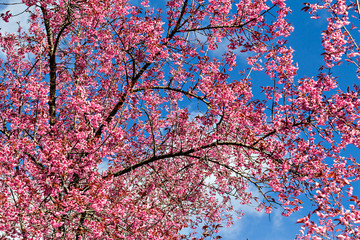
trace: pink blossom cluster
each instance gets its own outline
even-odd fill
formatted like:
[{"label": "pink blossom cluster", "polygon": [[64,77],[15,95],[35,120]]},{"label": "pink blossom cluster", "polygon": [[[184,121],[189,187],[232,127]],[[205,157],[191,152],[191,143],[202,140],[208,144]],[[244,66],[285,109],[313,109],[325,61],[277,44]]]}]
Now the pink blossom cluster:
[{"label": "pink blossom cluster", "polygon": [[[282,207],[284,217],[304,208],[305,197],[316,209],[299,220],[299,239],[360,239],[360,203],[356,189],[360,176],[359,164],[356,158],[345,156],[344,152],[349,146],[360,149],[360,89],[356,86],[345,91],[341,90],[332,70],[345,61],[359,68],[359,51],[356,25],[359,21],[360,9],[358,1],[342,0],[321,0],[315,4],[306,3],[304,9],[314,18],[319,18],[321,12],[327,12],[326,27],[322,32],[323,64],[316,76],[300,78],[294,58],[295,51],[287,41],[294,29],[288,19],[291,10],[285,0],[170,0],[162,5],[153,1],[142,0],[139,4],[126,0],[23,0],[29,16],[29,29],[0,35],[0,49],[4,54],[0,64],[0,233],[6,239],[203,239],[219,239],[223,222],[230,227],[233,223],[233,211],[240,217],[245,214],[234,207],[234,201],[246,206],[256,201],[255,209],[269,213],[277,206]],[[265,78],[261,96],[253,91],[252,71],[263,71]],[[6,23],[13,14],[7,11],[0,15]],[[240,57],[247,58],[247,65],[239,61]],[[184,228],[194,230],[184,235]]]}]

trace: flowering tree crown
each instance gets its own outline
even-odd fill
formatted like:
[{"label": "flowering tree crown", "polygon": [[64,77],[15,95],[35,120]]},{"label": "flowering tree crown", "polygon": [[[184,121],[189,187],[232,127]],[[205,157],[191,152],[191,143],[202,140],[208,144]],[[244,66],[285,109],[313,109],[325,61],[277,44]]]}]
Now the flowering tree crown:
[{"label": "flowering tree crown", "polygon": [[[1,33],[0,46],[2,52],[0,84],[0,152],[0,233],[6,238],[41,239],[177,239],[194,237],[180,231],[187,227],[195,228],[203,224],[203,234],[199,238],[215,238],[222,222],[232,223],[233,203],[247,204],[257,202],[257,209],[270,213],[274,207],[282,207],[285,217],[301,208],[306,195],[317,209],[298,221],[302,226],[298,237],[302,239],[323,239],[330,237],[341,239],[358,239],[360,235],[359,200],[353,189],[360,176],[358,159],[344,156],[343,151],[348,144],[360,148],[359,90],[357,86],[345,91],[340,89],[332,70],[345,60],[359,68],[359,48],[354,37],[360,16],[359,1],[320,1],[316,4],[305,3],[304,10],[317,19],[319,11],[327,12],[327,28],[322,32],[323,64],[317,76],[302,78],[297,77],[297,66],[292,59],[295,52],[286,41],[294,29],[286,17],[291,11],[285,0],[169,0],[163,6],[144,0],[137,4],[126,0],[40,0],[23,0],[29,19],[28,28],[12,33]],[[261,97],[252,93],[251,71],[264,71],[267,76]],[[5,22],[11,20],[13,13],[8,11],[0,15]],[[237,66],[236,59],[246,56],[247,66]]]}]

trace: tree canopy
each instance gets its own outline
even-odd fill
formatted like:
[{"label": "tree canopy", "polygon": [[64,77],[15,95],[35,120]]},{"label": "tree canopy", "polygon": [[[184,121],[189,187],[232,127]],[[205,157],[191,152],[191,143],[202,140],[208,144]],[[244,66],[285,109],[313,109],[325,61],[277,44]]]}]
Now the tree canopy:
[{"label": "tree canopy", "polygon": [[[316,76],[299,77],[297,64],[293,60],[294,50],[287,41],[294,29],[287,16],[292,12],[286,0],[170,0],[166,1],[90,0],[23,0],[14,4],[25,5],[28,22],[20,23],[18,29],[0,35],[0,153],[0,235],[6,239],[166,239],[215,239],[221,236],[220,226],[232,224],[234,216],[242,217],[242,212],[233,213],[234,202],[244,205],[256,202],[258,210],[270,213],[275,207],[283,209],[283,215],[287,216],[301,209],[306,198],[316,209],[299,220],[299,239],[360,239],[360,205],[357,188],[360,175],[360,161],[343,153],[350,146],[357,150],[360,146],[360,90],[357,84],[342,90],[333,71],[346,62],[354,66],[354,76],[359,76],[359,37],[360,5],[358,0],[320,0],[316,3],[304,3],[303,10],[316,19],[323,13],[327,28],[322,31],[322,64]],[[261,81],[263,92],[255,94],[252,86],[255,81]],[[5,22],[14,17],[12,11],[5,11],[0,15]],[[254,71],[264,72],[264,79],[252,79]],[[185,228],[194,229],[201,234],[183,233]],[[238,58],[246,58],[248,64],[237,64]]]}]

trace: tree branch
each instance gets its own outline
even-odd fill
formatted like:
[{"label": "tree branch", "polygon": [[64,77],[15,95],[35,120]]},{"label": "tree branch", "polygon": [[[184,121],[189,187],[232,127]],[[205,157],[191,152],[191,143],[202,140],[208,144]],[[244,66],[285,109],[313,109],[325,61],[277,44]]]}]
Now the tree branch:
[{"label": "tree branch", "polygon": [[274,8],[277,4],[274,4],[274,5],[259,15],[259,17],[253,18],[244,23],[235,25],[229,25],[213,26],[209,25],[205,27],[189,29],[185,30],[182,30],[182,32],[189,32],[205,30],[216,29],[233,28],[242,28],[247,25],[253,21],[254,21],[268,12]]},{"label": "tree branch", "polygon": [[48,51],[50,72],[49,74],[50,76],[50,88],[48,104],[49,106],[49,123],[52,127],[55,124],[56,120],[56,86],[57,70],[56,57],[55,55],[56,49],[54,48],[54,44],[53,33],[51,29],[48,16],[45,8],[41,7],[42,12],[48,41],[49,49]]},{"label": "tree branch", "polygon": [[[124,104],[126,100],[126,99],[130,92],[133,92],[133,88],[140,78],[144,73],[150,66],[153,62],[146,62],[143,66],[133,78],[125,93],[121,95],[120,99],[110,113],[106,119],[106,123],[109,123]],[[178,31],[181,26],[181,19],[182,19],[185,12],[188,1],[189,0],[185,0],[181,13],[174,28],[171,32],[168,37],[168,40],[169,40],[173,38],[174,36]],[[102,133],[103,127],[104,129],[104,124],[101,124],[95,134],[94,138],[99,138]],[[161,54],[160,50],[155,56],[157,56]],[[167,45],[168,41],[163,45]]]},{"label": "tree branch", "polygon": [[196,148],[192,148],[186,151],[181,151],[174,153],[170,153],[159,156],[154,156],[146,160],[140,162],[124,169],[115,173],[110,174],[104,177],[105,178],[109,177],[109,175],[112,176],[117,177],[123,175],[143,166],[159,160],[176,157],[185,156],[189,155],[201,149],[206,149],[217,146],[236,146],[243,147],[249,149],[250,149],[263,153],[274,160],[279,163],[280,163],[284,162],[280,159],[276,159],[269,153],[267,153],[253,146],[251,146],[241,143],[237,142],[226,141],[222,142],[215,142]]},{"label": "tree branch", "polygon": [[46,9],[44,7],[40,7],[42,11],[43,15],[44,22],[47,35],[47,39],[49,47],[49,51],[48,56],[49,56],[50,78],[50,84],[49,99],[48,103],[49,107],[49,123],[52,127],[56,122],[56,93],[57,83],[56,85],[57,74],[56,51],[62,35],[66,28],[71,24],[70,17],[70,11],[68,8],[66,19],[65,19],[54,42],[54,34],[52,31]]},{"label": "tree branch", "polygon": [[35,157],[30,154],[26,152],[24,154],[28,156],[37,166],[43,170],[46,170],[46,168],[43,164],[38,161],[37,160]]},{"label": "tree branch", "polygon": [[[138,168],[156,161],[169,158],[184,156],[188,156],[198,150],[211,148],[217,146],[236,146],[245,148],[253,150],[263,154],[270,158],[279,164],[283,164],[283,159],[275,158],[272,154],[265,151],[259,148],[255,147],[256,144],[268,137],[276,133],[278,131],[274,130],[266,134],[250,145],[245,144],[238,142],[227,141],[219,142],[215,142],[196,148],[192,148],[186,151],[181,151],[174,153],[170,153],[159,156],[154,156],[146,160],[140,162],[124,169],[115,173],[107,175],[104,178],[110,177],[108,176],[111,175],[115,177],[123,175],[132,171]],[[294,124],[292,126],[297,126],[310,124],[311,120],[307,118],[307,121]],[[300,174],[295,170],[289,170],[298,175]]]},{"label": "tree branch", "polygon": [[191,92],[180,89],[175,88],[167,86],[148,86],[150,87],[146,87],[136,88],[132,91],[135,92],[147,90],[152,90],[159,89],[173,91],[183,93],[185,95],[193,97],[200,100],[201,101],[208,105],[210,105],[209,101],[205,100],[205,97],[202,97],[195,94]]}]

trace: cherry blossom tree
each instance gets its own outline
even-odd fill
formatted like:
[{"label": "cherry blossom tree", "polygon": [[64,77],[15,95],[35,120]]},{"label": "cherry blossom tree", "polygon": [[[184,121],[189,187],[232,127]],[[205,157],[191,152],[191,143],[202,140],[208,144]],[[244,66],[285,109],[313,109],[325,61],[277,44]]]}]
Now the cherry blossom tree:
[{"label": "cherry blossom tree", "polygon": [[[220,226],[233,224],[233,201],[245,205],[256,202],[258,210],[269,213],[276,207],[283,209],[283,215],[288,216],[302,208],[305,198],[317,208],[299,220],[299,239],[360,239],[360,200],[353,190],[360,177],[360,165],[358,159],[344,155],[345,148],[350,145],[360,149],[359,88],[340,89],[333,71],[345,60],[359,69],[359,48],[357,38],[360,14],[359,0],[320,0],[316,3],[305,3],[303,10],[315,19],[324,11],[327,15],[327,29],[322,30],[323,64],[316,76],[303,78],[297,75],[297,65],[292,60],[294,52],[287,40],[294,29],[287,18],[291,10],[285,0],[172,0],[160,2],[117,0],[21,0],[29,17],[29,26],[10,33],[2,33],[0,37],[1,58],[0,93],[0,152],[0,233],[4,239],[162,239],[220,238]],[[253,71],[263,71],[267,76],[261,96],[252,93]],[[183,228],[198,230],[202,227],[203,231],[196,235],[184,233]],[[247,56],[247,66],[237,66],[236,59]],[[0,15],[7,23],[14,13],[6,11]],[[238,211],[235,216],[241,217],[243,213]]]}]

